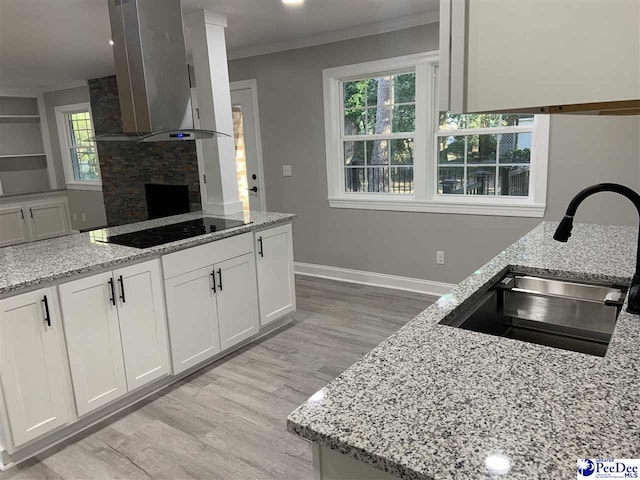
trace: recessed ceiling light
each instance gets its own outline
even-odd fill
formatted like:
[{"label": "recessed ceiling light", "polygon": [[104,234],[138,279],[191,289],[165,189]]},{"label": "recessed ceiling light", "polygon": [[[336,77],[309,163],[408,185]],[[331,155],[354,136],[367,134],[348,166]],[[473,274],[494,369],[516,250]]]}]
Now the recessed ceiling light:
[{"label": "recessed ceiling light", "polygon": [[109,45],[113,46],[115,42],[113,40],[109,40]]},{"label": "recessed ceiling light", "polygon": [[287,6],[299,6],[303,4],[304,2],[304,0],[282,0],[282,3]]}]

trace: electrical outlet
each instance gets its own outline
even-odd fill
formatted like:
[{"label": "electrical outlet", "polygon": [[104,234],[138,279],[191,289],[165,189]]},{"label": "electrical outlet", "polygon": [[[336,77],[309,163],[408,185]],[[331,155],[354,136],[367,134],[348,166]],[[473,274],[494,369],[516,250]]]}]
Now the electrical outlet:
[{"label": "electrical outlet", "polygon": [[437,251],[436,254],[436,263],[439,264],[445,264],[445,255],[444,251]]},{"label": "electrical outlet", "polygon": [[290,165],[283,165],[282,168],[282,173],[283,177],[291,177],[292,175],[292,166]]},{"label": "electrical outlet", "polygon": [[84,213],[83,212],[81,216],[82,218],[82,222],[86,222],[86,214]]}]

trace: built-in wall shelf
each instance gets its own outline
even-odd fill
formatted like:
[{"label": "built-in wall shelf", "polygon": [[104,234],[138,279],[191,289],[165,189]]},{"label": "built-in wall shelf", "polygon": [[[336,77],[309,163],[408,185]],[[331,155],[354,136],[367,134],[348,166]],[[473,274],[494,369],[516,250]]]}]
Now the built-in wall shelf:
[{"label": "built-in wall shelf", "polygon": [[43,126],[46,122],[46,113],[39,108],[45,102],[36,96],[14,96],[0,95],[0,180],[4,194],[10,194],[26,191],[38,191],[50,189],[53,181],[52,173],[49,167],[50,160],[46,154],[47,148],[43,134]]},{"label": "built-in wall shelf", "polygon": [[40,121],[40,115],[0,115],[0,123],[36,123]]},{"label": "built-in wall shelf", "polygon": [[21,153],[17,154],[0,154],[0,159],[5,158],[11,158],[30,157],[37,157],[44,156],[47,154],[43,153]]}]

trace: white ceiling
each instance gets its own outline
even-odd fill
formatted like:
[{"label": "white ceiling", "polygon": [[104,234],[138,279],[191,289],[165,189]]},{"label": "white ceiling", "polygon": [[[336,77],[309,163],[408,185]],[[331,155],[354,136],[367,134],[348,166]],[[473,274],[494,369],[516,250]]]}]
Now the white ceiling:
[{"label": "white ceiling", "polygon": [[[109,45],[110,31],[106,0],[0,0],[0,87],[33,88],[63,86],[71,82],[113,74],[112,52]],[[285,7],[280,0],[183,0],[183,11],[188,12],[202,8],[210,8],[228,15],[227,44],[231,58],[282,50],[403,28],[433,21],[439,4],[439,0],[306,0],[303,7]]]}]

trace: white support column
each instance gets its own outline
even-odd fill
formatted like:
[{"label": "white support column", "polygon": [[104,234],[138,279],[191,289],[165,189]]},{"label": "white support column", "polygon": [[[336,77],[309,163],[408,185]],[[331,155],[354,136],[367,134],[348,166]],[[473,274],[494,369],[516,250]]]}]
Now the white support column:
[{"label": "white support column", "polygon": [[225,215],[242,212],[243,206],[239,198],[233,131],[233,124],[226,49],[225,32],[227,20],[225,15],[206,10],[199,10],[185,16],[186,24],[190,30],[191,48],[193,57],[200,128],[226,133],[230,137],[222,136],[207,140],[199,140],[198,155],[202,156],[199,162],[204,168],[207,183],[200,188],[206,189],[206,203],[202,206],[206,214]]}]

